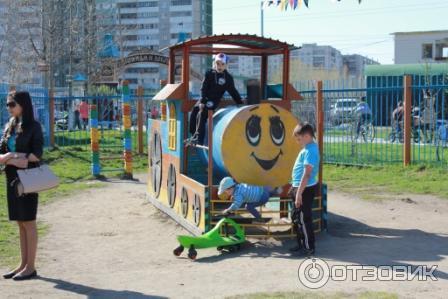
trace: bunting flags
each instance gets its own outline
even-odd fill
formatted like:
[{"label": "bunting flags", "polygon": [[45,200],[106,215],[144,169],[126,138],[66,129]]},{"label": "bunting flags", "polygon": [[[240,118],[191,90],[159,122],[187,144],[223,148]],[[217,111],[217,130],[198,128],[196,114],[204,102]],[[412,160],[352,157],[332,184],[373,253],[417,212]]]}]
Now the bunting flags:
[{"label": "bunting flags", "polygon": [[263,3],[262,9],[265,9],[271,5],[272,5],[277,1],[271,0],[265,0]]},{"label": "bunting flags", "polygon": [[[302,2],[304,3],[307,8],[309,8],[309,4],[310,0],[263,0],[263,2],[262,9],[266,9],[268,7],[272,5],[278,7],[283,11],[288,9],[288,5],[292,10],[294,10],[301,6]],[[360,5],[362,1],[363,0],[357,0]],[[339,2],[342,0],[336,0]]]},{"label": "bunting flags", "polygon": [[279,7],[280,5],[280,10],[287,10],[288,2],[288,0],[280,0],[280,4]]}]

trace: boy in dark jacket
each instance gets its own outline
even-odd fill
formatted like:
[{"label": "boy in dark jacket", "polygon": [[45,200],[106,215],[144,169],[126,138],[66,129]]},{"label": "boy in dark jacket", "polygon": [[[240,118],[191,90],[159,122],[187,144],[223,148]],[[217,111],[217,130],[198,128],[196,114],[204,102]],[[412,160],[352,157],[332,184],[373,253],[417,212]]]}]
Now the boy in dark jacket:
[{"label": "boy in dark jacket", "polygon": [[226,70],[228,61],[228,57],[224,53],[220,53],[215,56],[213,69],[206,72],[201,91],[201,98],[191,112],[189,129],[192,136],[188,141],[194,143],[203,144],[205,135],[205,125],[207,121],[208,114],[208,110],[215,110],[218,106],[222,97],[226,91],[231,95],[236,104],[243,104],[241,97],[235,87],[233,78]]}]

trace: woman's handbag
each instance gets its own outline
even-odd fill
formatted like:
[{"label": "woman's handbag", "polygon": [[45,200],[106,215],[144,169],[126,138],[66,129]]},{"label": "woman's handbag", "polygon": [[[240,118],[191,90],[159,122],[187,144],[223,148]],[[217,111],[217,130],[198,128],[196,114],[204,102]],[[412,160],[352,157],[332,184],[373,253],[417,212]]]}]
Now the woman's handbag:
[{"label": "woman's handbag", "polygon": [[20,196],[30,193],[37,193],[42,191],[49,190],[55,188],[59,185],[59,179],[51,170],[47,165],[42,165],[35,168],[17,170],[18,178],[19,180],[16,185],[17,195]]}]

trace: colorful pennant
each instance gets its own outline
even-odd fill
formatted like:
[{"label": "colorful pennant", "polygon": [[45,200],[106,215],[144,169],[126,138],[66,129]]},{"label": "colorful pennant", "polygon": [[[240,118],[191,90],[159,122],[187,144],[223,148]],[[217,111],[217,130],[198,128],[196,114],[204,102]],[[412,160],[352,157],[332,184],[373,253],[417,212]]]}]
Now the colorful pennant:
[{"label": "colorful pennant", "polygon": [[[287,10],[288,6],[293,10],[294,10],[301,6],[302,2],[303,1],[303,2],[308,9],[310,0],[267,0],[263,0],[263,3],[262,8],[264,9],[272,5],[276,5],[275,6],[280,8],[280,10]],[[357,0],[360,5],[362,1],[363,0]],[[336,0],[339,2],[342,0]]]}]

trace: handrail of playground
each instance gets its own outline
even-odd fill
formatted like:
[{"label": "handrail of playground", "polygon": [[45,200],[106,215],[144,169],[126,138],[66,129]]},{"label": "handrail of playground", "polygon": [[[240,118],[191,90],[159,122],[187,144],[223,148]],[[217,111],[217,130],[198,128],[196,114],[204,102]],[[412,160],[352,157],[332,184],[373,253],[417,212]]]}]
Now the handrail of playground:
[{"label": "handrail of playground", "polygon": [[194,147],[203,149],[208,151],[208,184],[209,190],[212,190],[213,184],[213,110],[208,110],[208,116],[207,120],[208,126],[208,146],[201,145],[195,144],[197,145],[187,145]]}]

